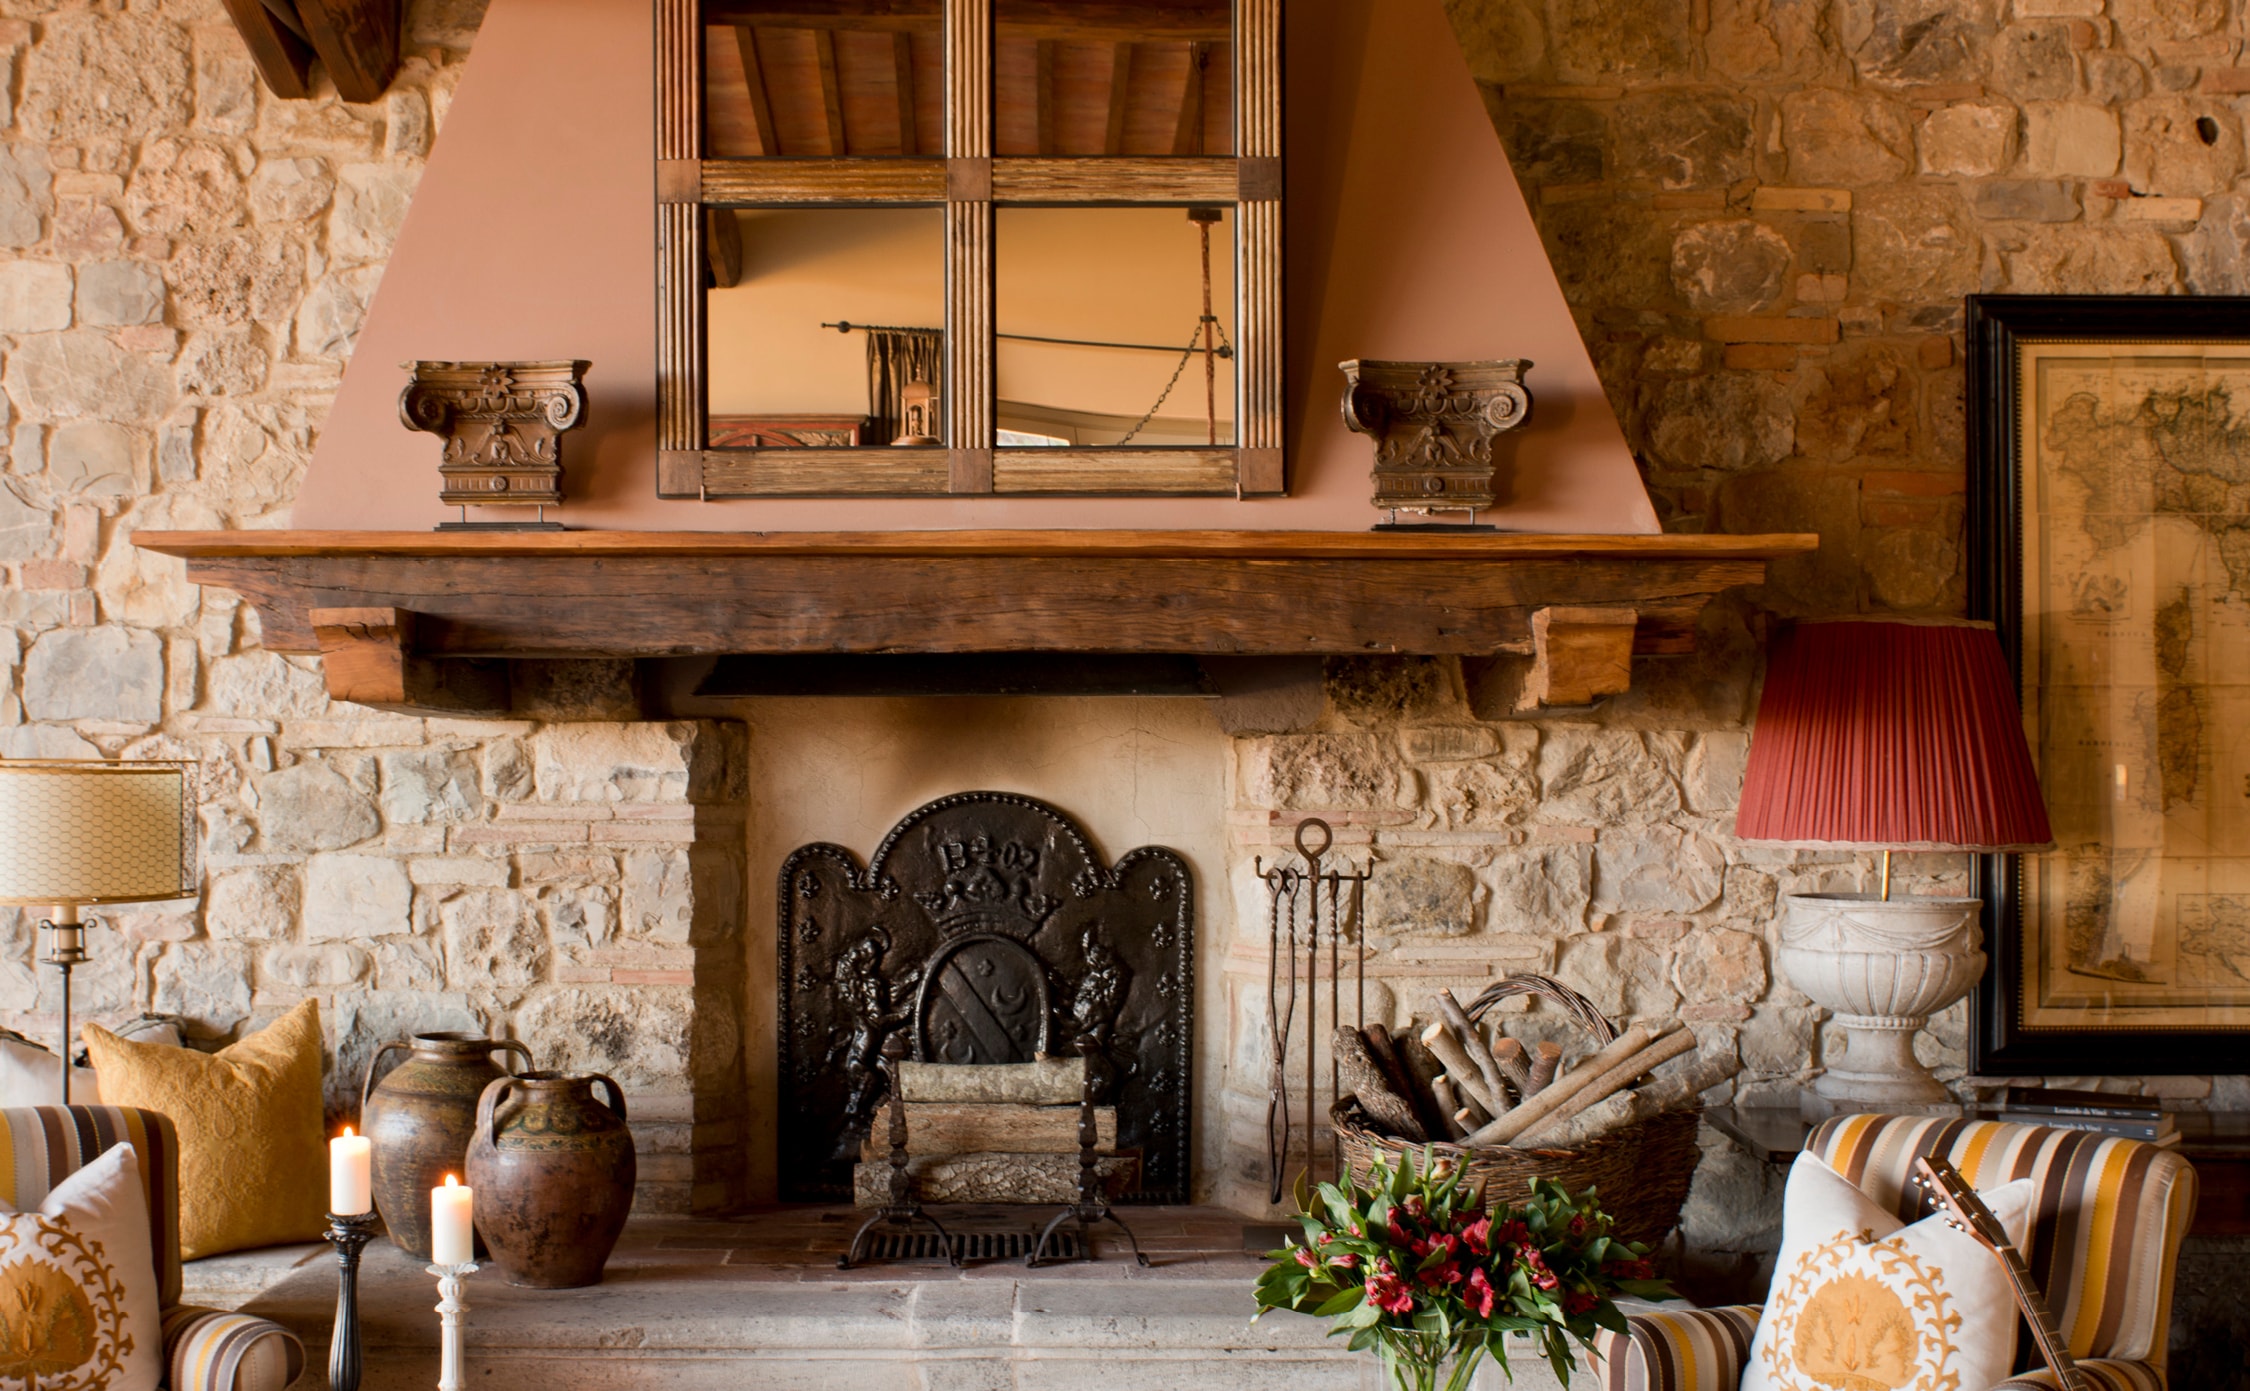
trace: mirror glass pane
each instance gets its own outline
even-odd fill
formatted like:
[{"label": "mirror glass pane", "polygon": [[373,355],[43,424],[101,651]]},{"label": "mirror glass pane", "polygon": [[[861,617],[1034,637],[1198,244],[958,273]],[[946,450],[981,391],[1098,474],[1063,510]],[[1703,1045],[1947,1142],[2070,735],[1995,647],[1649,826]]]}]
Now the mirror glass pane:
[{"label": "mirror glass pane", "polygon": [[[706,304],[711,448],[938,445],[943,313],[943,212],[936,208],[711,210],[715,266]],[[722,266],[730,232],[739,247],[730,284]]]},{"label": "mirror glass pane", "polygon": [[942,148],[943,49],[937,0],[857,4],[817,0],[713,0],[705,5],[706,152],[712,158],[936,155]]},{"label": "mirror glass pane", "polygon": [[995,152],[1002,156],[1223,156],[1233,154],[1232,0],[995,0]]},{"label": "mirror glass pane", "polygon": [[1235,440],[1234,218],[1232,208],[1005,208],[996,211],[997,418],[1002,446],[1230,446]]}]

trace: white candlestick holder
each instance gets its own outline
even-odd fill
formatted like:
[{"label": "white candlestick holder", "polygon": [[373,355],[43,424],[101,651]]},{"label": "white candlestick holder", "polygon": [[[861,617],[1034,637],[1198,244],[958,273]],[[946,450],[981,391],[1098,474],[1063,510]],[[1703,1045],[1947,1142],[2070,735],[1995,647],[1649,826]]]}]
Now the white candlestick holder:
[{"label": "white candlestick holder", "polygon": [[441,1322],[441,1366],[439,1391],[464,1391],[462,1317],[468,1309],[464,1296],[464,1281],[479,1268],[474,1262],[460,1265],[430,1265],[427,1272],[437,1277],[440,1299],[435,1307]]}]

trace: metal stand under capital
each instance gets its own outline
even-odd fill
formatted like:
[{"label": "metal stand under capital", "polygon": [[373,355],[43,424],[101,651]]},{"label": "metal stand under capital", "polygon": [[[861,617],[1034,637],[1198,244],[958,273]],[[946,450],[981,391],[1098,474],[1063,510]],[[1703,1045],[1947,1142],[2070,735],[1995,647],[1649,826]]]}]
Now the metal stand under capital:
[{"label": "metal stand under capital", "polygon": [[60,1071],[62,1105],[68,1106],[71,1100],[72,1058],[75,1043],[71,1028],[71,974],[74,967],[90,959],[84,947],[84,927],[79,918],[78,905],[61,905],[53,918],[42,922],[41,927],[49,933],[47,954],[41,958],[42,963],[58,966],[62,977]]},{"label": "metal stand under capital", "polygon": [[362,1342],[357,1303],[357,1273],[362,1250],[373,1238],[380,1219],[371,1211],[365,1214],[345,1215],[330,1214],[325,1238],[336,1248],[340,1271],[336,1311],[331,1338],[329,1377],[331,1391],[357,1391],[362,1377]]},{"label": "metal stand under capital", "polygon": [[461,1391],[464,1386],[462,1317],[468,1307],[463,1296],[464,1280],[479,1269],[475,1263],[449,1266],[430,1265],[427,1272],[438,1277],[440,1300],[435,1307],[441,1319],[441,1365],[439,1391]]}]

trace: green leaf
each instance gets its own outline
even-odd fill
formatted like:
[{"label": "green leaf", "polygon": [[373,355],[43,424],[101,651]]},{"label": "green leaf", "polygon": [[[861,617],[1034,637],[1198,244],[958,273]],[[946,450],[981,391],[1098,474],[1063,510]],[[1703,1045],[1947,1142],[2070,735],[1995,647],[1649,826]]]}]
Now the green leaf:
[{"label": "green leaf", "polygon": [[1366,1300],[1366,1288],[1362,1285],[1352,1285],[1340,1289],[1311,1312],[1317,1317],[1333,1317],[1357,1308]]}]

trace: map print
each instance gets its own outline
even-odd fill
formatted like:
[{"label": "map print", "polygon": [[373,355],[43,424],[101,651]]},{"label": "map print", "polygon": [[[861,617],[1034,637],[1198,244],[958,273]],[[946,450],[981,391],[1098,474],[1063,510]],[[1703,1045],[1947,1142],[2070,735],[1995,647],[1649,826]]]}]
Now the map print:
[{"label": "map print", "polygon": [[2025,1026],[2101,1027],[2197,1029],[2237,1021],[2250,1005],[2250,353],[2104,344],[2040,344],[2026,352],[2019,427],[2025,494],[2023,594],[2027,720],[2056,836],[2056,849],[2024,860]]}]

